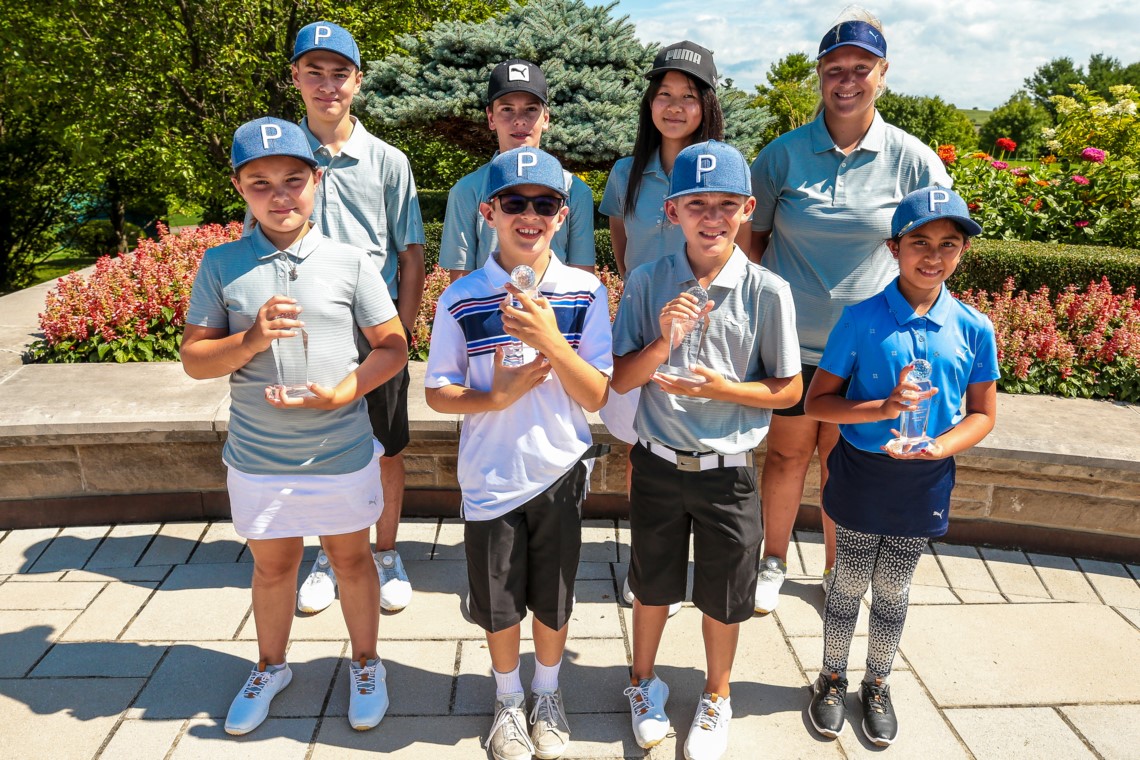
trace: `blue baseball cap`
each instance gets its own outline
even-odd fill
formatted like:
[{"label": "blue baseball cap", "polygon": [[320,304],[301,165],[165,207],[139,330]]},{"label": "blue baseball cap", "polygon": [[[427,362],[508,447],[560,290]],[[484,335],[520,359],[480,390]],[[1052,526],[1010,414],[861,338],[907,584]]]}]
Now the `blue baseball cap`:
[{"label": "blue baseball cap", "polygon": [[514,186],[529,184],[538,185],[551,189],[564,199],[568,197],[562,166],[554,156],[539,149],[525,146],[498,154],[491,162],[483,201],[487,202],[504,191]]},{"label": "blue baseball cap", "polygon": [[927,223],[941,219],[950,219],[958,223],[969,237],[982,233],[982,227],[970,218],[967,204],[953,189],[931,186],[911,192],[900,203],[893,214],[891,230],[892,239],[914,231]]},{"label": "blue baseball cap", "polygon": [[732,146],[720,141],[711,140],[691,145],[681,150],[675,158],[667,200],[689,194],[718,192],[751,197],[752,192],[748,165],[742,154]]},{"label": "blue baseball cap", "polygon": [[231,164],[235,172],[242,166],[256,159],[272,156],[290,156],[303,161],[316,169],[318,165],[305,134],[298,124],[272,117],[264,117],[244,123],[235,131],[231,154]]},{"label": "blue baseball cap", "polygon": [[887,44],[882,32],[866,21],[856,20],[851,20],[838,23],[826,33],[820,43],[817,61],[837,48],[849,45],[858,47],[868,51],[881,58],[886,58],[887,52]]},{"label": "blue baseball cap", "polygon": [[334,23],[325,21],[318,21],[305,26],[298,32],[295,42],[293,56],[290,60],[293,64],[303,55],[314,50],[325,50],[338,54],[352,62],[359,69],[361,62],[359,49],[352,35],[344,28]]}]

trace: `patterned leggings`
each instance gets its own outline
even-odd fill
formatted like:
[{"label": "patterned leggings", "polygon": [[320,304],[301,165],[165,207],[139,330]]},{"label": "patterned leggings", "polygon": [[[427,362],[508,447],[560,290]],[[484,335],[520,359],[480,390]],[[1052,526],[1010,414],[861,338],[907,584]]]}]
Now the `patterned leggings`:
[{"label": "patterned leggings", "polygon": [[907,615],[910,582],[928,539],[924,537],[883,536],[858,532],[836,525],[837,555],[833,583],[827,598],[824,625],[824,672],[846,673],[850,647],[863,595],[870,584],[872,591],[867,659],[867,678],[877,677],[886,680],[890,673]]}]

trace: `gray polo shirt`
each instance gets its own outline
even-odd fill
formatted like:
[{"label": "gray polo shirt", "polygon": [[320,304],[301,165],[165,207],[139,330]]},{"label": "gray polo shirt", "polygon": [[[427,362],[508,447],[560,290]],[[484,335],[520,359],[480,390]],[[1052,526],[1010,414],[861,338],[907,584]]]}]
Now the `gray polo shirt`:
[{"label": "gray polo shirt", "polygon": [[[708,288],[710,299],[715,302],[698,361],[734,382],[758,381],[769,377],[786,378],[798,374],[801,370],[795,332],[795,308],[788,284],[762,267],[750,262],[738,247]],[[772,410],[719,401],[667,394],[651,381],[643,387],[634,425],[639,437],[682,451],[717,452],[727,455],[752,450],[765,438]],[[660,336],[659,315],[663,305],[697,283],[683,249],[629,274],[613,328],[614,356],[622,356],[646,346]]]},{"label": "gray polo shirt", "polygon": [[[490,161],[459,180],[449,192],[441,243],[439,262],[442,268],[469,271],[482,269],[490,254],[498,248],[497,233],[480,214],[479,206],[486,193]],[[575,266],[592,267],[595,263],[595,248],[593,218],[594,212],[592,191],[582,180],[569,172],[564,171],[565,188],[569,195],[567,203],[571,211],[566,221],[551,241],[551,249],[561,262]]]},{"label": "gray polo shirt", "polygon": [[634,158],[626,157],[618,160],[611,171],[599,209],[604,216],[623,218],[627,241],[624,261],[627,274],[639,266],[656,260],[684,247],[685,240],[681,228],[669,221],[665,214],[664,200],[669,190],[670,177],[662,168],[658,150],[646,165],[633,214],[626,212],[625,200]]},{"label": "gray polo shirt", "polygon": [[[206,251],[193,286],[186,323],[211,328],[224,328],[230,335],[247,330],[254,324],[259,309],[273,294],[292,295],[302,307],[309,352],[308,379],[329,388],[339,383],[358,364],[357,327],[380,325],[397,315],[378,272],[363,251],[327,239],[314,229],[289,250],[280,251],[256,228],[248,236]],[[373,437],[363,398],[334,411],[307,409],[278,409],[265,402],[264,388],[278,383],[273,346],[230,375],[231,412],[223,458],[226,463],[247,474],[347,474],[367,466],[373,455]]]},{"label": "gray polo shirt", "polygon": [[911,191],[931,185],[949,186],[953,183],[937,155],[913,136],[889,124],[876,112],[872,125],[858,147],[847,156],[841,152],[827,130],[823,114],[810,123],[785,134],[768,144],[752,164],[752,185],[757,204],[752,220],[752,230],[772,232],[762,263],[789,283],[795,299],[799,340],[804,363],[818,364],[830,332],[846,306],[857,303],[881,291],[897,274],[897,265],[885,244],[895,206]]},{"label": "gray polo shirt", "polygon": [[425,243],[423,224],[410,164],[404,153],[369,133],[356,118],[352,134],[337,155],[333,156],[310,131],[306,119],[302,119],[301,124],[324,175],[315,194],[313,220],[323,233],[334,240],[363,249],[370,255],[388,287],[390,298],[397,298],[397,253],[406,250],[408,245]]}]

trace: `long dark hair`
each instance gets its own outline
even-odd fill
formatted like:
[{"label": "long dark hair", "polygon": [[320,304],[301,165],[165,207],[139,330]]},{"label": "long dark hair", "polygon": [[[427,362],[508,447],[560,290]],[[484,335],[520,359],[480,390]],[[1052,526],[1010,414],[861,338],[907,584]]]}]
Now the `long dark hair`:
[{"label": "long dark hair", "polygon": [[[632,157],[633,159],[625,197],[624,216],[631,216],[635,209],[644,171],[650,160],[661,146],[661,135],[652,120],[651,105],[668,70],[653,77],[640,102],[638,130]],[[684,72],[679,72],[685,75],[692,87],[697,90],[701,102],[702,114],[700,126],[690,139],[690,144],[711,140],[724,140],[724,122],[722,110],[714,88],[693,78]]]}]

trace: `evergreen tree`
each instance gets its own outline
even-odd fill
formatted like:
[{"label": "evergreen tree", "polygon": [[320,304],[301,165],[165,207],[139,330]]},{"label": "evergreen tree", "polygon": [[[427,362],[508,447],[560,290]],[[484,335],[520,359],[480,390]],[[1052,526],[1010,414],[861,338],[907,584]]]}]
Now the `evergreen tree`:
[{"label": "evergreen tree", "polygon": [[[549,84],[552,127],[543,138],[543,147],[558,156],[569,170],[609,168],[616,159],[630,152],[636,133],[638,103],[647,84],[643,74],[650,68],[657,46],[640,44],[627,17],[613,18],[616,2],[596,7],[581,0],[535,0],[525,4],[512,0],[506,13],[483,22],[438,22],[418,40],[405,36],[397,42],[405,51],[367,65],[362,97],[373,120],[390,128],[425,130],[475,155],[488,156],[497,146],[488,128],[485,113],[486,82],[495,64],[511,58],[523,58],[541,65]],[[746,152],[755,153],[768,114],[749,107],[748,98],[726,81],[719,91],[726,122],[726,138]]]}]

